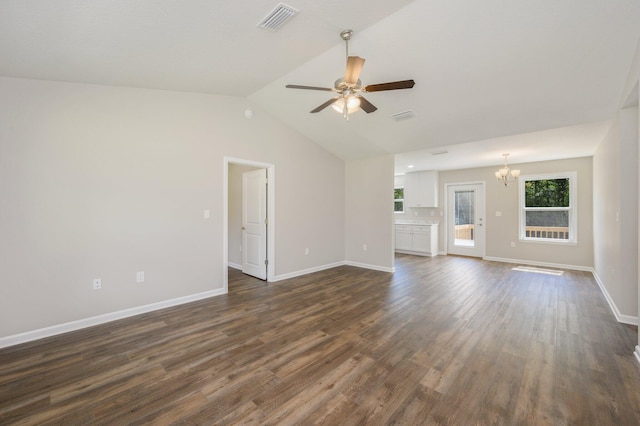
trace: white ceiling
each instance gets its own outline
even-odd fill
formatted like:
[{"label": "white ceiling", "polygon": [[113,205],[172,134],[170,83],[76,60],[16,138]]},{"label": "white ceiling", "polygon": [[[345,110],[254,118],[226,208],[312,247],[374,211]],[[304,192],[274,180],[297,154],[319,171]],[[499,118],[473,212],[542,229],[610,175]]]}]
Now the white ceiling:
[{"label": "white ceiling", "polygon": [[[0,75],[18,77],[243,96],[340,157],[350,159],[389,153],[397,154],[397,169],[412,163],[419,169],[446,169],[501,164],[503,152],[511,152],[510,163],[591,155],[607,130],[609,120],[617,109],[640,33],[640,2],[636,0],[538,0],[534,2],[494,0],[340,0],[286,0],[301,12],[276,33],[259,29],[255,25],[275,7],[278,0],[137,0],[88,1],[84,0],[1,0],[0,5]],[[349,52],[367,59],[361,78],[364,85],[413,78],[416,82],[414,89],[366,94],[367,99],[379,108],[373,113],[355,112],[348,123],[330,108],[314,115],[308,112],[332,96],[328,92],[285,89],[285,83],[330,87],[344,72],[344,45],[338,33],[347,27],[355,30]],[[417,117],[396,123],[390,115],[411,109]],[[430,152],[447,148],[448,154],[433,157]]]}]

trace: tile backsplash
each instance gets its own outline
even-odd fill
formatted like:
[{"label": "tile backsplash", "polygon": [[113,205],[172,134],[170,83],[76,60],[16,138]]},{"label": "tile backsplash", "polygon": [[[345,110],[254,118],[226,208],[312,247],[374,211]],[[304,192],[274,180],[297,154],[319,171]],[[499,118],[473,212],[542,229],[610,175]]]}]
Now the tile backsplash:
[{"label": "tile backsplash", "polygon": [[420,208],[408,208],[402,213],[394,213],[394,218],[395,222],[420,222],[425,223],[438,224],[443,220],[441,215],[442,209],[438,208]]}]

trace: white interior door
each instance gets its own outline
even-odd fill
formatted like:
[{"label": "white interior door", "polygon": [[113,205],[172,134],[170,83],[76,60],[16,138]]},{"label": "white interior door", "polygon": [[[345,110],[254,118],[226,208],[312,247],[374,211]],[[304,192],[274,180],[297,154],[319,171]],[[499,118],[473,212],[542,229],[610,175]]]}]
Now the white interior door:
[{"label": "white interior door", "polygon": [[267,181],[267,169],[261,169],[243,173],[242,188],[242,271],[246,274],[262,279],[266,279],[267,275]]},{"label": "white interior door", "polygon": [[485,249],[484,203],[484,184],[479,184],[448,185],[447,204],[447,253],[453,254],[477,257],[483,257]]}]

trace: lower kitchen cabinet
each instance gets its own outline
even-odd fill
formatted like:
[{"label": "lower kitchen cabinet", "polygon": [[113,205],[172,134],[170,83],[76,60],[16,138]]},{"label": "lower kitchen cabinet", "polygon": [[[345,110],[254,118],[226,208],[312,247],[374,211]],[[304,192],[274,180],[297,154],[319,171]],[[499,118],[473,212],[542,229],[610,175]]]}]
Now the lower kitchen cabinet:
[{"label": "lower kitchen cabinet", "polygon": [[402,253],[413,254],[432,257],[437,255],[438,251],[438,225],[419,225],[397,224],[395,227],[395,251]]}]

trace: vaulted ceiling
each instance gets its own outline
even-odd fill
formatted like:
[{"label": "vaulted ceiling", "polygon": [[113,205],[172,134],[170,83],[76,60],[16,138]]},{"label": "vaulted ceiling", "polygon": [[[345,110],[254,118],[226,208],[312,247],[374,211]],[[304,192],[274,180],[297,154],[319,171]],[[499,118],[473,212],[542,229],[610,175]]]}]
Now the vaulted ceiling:
[{"label": "vaulted ceiling", "polygon": [[[486,0],[349,0],[287,0],[299,13],[277,31],[267,31],[256,26],[277,4],[277,0],[139,0],[88,1],[84,0],[4,0],[0,2],[0,76],[207,93],[246,97],[248,105],[257,105],[342,158],[351,159],[383,154],[398,154],[398,169],[411,162],[422,168],[442,169],[501,163],[503,152],[511,152],[512,163],[592,154],[617,109],[640,35],[640,3],[636,0],[539,0],[534,2]],[[367,99],[379,108],[375,113],[354,112],[348,123],[329,107],[316,115],[308,112],[331,97],[331,92],[285,89],[286,83],[328,87],[345,72],[345,46],[338,33],[347,27],[354,30],[349,52],[367,59],[361,77],[364,85],[413,78],[417,85],[412,89],[367,94]],[[411,110],[416,117],[396,122],[391,114]],[[444,150],[449,153],[432,157],[431,152]]]}]

